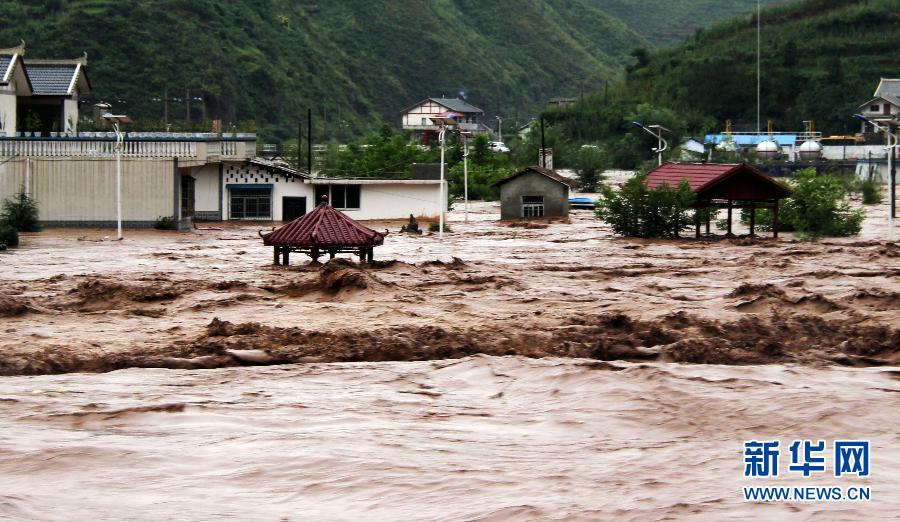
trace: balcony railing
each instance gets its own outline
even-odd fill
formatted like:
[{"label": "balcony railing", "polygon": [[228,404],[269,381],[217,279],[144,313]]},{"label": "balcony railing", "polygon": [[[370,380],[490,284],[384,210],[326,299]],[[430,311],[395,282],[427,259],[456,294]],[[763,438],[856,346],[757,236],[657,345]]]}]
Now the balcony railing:
[{"label": "balcony railing", "polygon": [[[122,155],[127,158],[179,158],[205,160],[250,158],[254,156],[256,138],[255,134],[169,133],[137,132],[127,133],[124,139]],[[84,132],[77,135],[49,136],[33,136],[0,137],[0,157],[19,156],[42,157],[113,157],[115,153],[115,134],[106,132]]]}]

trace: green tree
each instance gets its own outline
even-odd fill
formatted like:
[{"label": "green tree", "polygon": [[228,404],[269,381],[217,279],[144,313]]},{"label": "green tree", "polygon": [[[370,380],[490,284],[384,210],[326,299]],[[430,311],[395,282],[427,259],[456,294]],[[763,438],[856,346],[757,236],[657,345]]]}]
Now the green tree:
[{"label": "green tree", "polygon": [[596,192],[598,184],[602,178],[602,172],[606,169],[608,162],[606,156],[600,147],[595,145],[583,145],[579,150],[576,162],[576,171],[583,190],[589,192]]},{"label": "green tree", "polygon": [[41,226],[39,220],[39,211],[37,203],[27,193],[23,187],[19,193],[5,200],[0,211],[0,224],[4,224],[20,232],[36,232],[41,230]]},{"label": "green tree", "polygon": [[676,189],[664,184],[652,190],[647,187],[645,172],[634,176],[624,184],[621,190],[617,192],[607,185],[603,187],[601,197],[598,201],[596,212],[599,219],[609,224],[617,234],[628,237],[678,237],[681,231],[687,229],[692,221],[693,211],[691,207],[696,197],[686,181],[682,181]]}]

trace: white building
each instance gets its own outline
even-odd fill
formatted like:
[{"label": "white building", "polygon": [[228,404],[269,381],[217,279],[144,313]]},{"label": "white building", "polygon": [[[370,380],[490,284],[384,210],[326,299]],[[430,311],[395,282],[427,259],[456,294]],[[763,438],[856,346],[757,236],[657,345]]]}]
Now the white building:
[{"label": "white building", "polygon": [[[896,123],[900,118],[900,79],[890,79],[882,78],[874,94],[873,98],[860,106],[859,109],[860,114],[871,120],[878,121],[892,121]],[[865,126],[863,126],[863,132],[865,132]]]},{"label": "white building", "polygon": [[25,133],[47,136],[77,132],[79,96],[90,92],[91,88],[86,72],[87,62],[86,57],[70,60],[37,60],[25,58],[25,42],[16,47],[0,50],[0,135],[13,137]]},{"label": "white building", "polygon": [[485,127],[482,122],[484,115],[484,111],[458,98],[427,98],[403,110],[401,114],[403,130],[412,131],[415,136],[419,137],[426,133],[435,133],[439,132],[439,126],[433,123],[431,118],[443,116],[449,113],[459,113],[458,130],[473,132],[490,132],[489,128]]}]

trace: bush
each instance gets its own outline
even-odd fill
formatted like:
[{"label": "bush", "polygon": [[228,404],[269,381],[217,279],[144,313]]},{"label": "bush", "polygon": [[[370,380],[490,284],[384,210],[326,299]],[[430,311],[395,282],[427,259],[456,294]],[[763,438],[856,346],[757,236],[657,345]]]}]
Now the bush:
[{"label": "bush", "polygon": [[864,204],[877,204],[882,202],[881,185],[880,183],[874,180],[865,180],[860,183],[860,190],[862,194],[862,199]]},{"label": "bush", "polygon": [[648,189],[646,182],[646,174],[637,174],[627,182],[618,193],[607,186],[603,187],[601,197],[598,201],[596,211],[598,218],[610,225],[617,234],[629,237],[678,237],[681,231],[691,226],[693,215],[692,205],[696,197],[686,181],[682,181],[676,190],[665,184],[652,190]]},{"label": "bush", "polygon": [[37,232],[41,230],[41,226],[39,222],[39,213],[37,203],[27,195],[23,188],[19,193],[3,202],[2,211],[0,211],[0,222],[4,223],[18,232]]},{"label": "bush", "polygon": [[168,216],[163,217],[158,217],[154,223],[152,228],[159,230],[178,230],[178,225],[174,217]]},{"label": "bush", "polygon": [[[434,221],[429,224],[429,231],[434,233],[439,232],[440,228],[440,225],[438,221]],[[444,232],[451,232],[451,230],[447,223],[445,221],[444,226]]]},{"label": "bush", "polygon": [[4,244],[9,247],[13,247],[18,246],[19,240],[18,233],[16,229],[6,224],[0,223],[0,244]]},{"label": "bush", "polygon": [[605,169],[607,165],[607,160],[602,150],[597,145],[583,145],[579,150],[576,159],[576,169],[579,180],[581,184],[581,189],[586,192],[596,192],[598,183],[602,180],[602,173]]},{"label": "bush", "polygon": [[[846,201],[847,190],[844,183],[839,179],[829,175],[817,176],[814,169],[804,169],[797,172],[794,178],[784,183],[793,190],[792,196],[782,201],[779,216],[782,230],[796,230],[803,238],[812,239],[819,237],[840,237],[856,235],[861,229],[866,212],[861,209],[853,209]],[[756,209],[756,226],[762,230],[771,230],[773,215],[770,209]],[[749,223],[749,212],[742,212],[742,223]]]}]

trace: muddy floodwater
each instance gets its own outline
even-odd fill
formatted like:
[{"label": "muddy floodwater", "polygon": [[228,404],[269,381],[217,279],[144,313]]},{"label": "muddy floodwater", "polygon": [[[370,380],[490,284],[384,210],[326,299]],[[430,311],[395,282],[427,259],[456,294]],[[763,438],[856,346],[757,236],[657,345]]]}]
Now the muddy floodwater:
[{"label": "muddy floodwater", "polygon": [[[111,231],[53,229],[23,236],[23,247],[0,256],[0,518],[52,520],[88,519],[397,520],[658,519],[888,519],[900,512],[900,416],[900,246],[887,234],[885,206],[872,208],[861,237],[800,243],[787,234],[779,240],[650,241],[618,239],[588,211],[574,211],[569,222],[500,224],[496,205],[476,204],[466,224],[458,204],[445,237],[400,235],[398,222],[368,224],[392,232],[375,252],[376,262],[360,268],[350,256],[318,266],[295,254],[290,268],[272,266],[272,254],[256,233],[270,224],[234,224],[186,233],[129,230],[122,242],[108,241]],[[870,439],[873,471],[870,477],[839,483],[872,487],[870,503],[742,503],[743,470],[742,443],[747,439]],[[829,477],[779,477],[777,485],[832,485]]]}]

